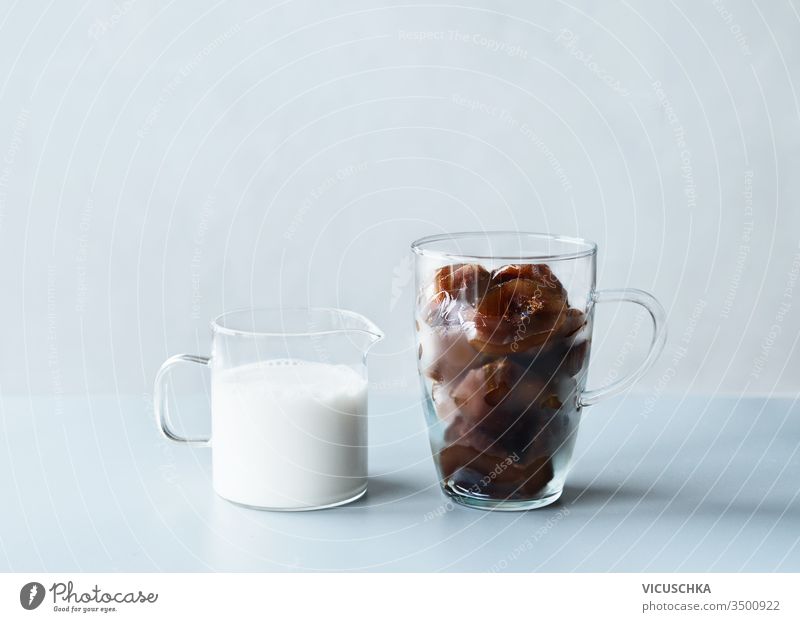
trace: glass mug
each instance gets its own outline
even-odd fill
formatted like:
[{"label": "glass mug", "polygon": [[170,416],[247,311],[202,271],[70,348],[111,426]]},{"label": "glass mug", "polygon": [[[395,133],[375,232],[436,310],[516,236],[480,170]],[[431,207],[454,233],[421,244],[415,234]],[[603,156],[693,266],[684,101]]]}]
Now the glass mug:
[{"label": "glass mug", "polygon": [[[155,413],[162,432],[168,439],[182,444],[212,447],[212,475],[214,491],[223,498],[238,504],[266,510],[311,510],[341,505],[359,499],[367,489],[367,351],[384,336],[372,322],[353,312],[337,309],[314,308],[310,309],[248,309],[223,313],[212,322],[212,349],[210,357],[182,354],[171,357],[161,366],[155,381]],[[171,427],[168,406],[170,369],[182,362],[196,363],[211,369],[211,415],[212,429],[211,438],[184,438]]]},{"label": "glass mug", "polygon": [[[543,507],[559,499],[570,464],[582,409],[631,386],[655,362],[665,342],[665,312],[654,296],[636,289],[595,290],[597,245],[590,241],[554,235],[511,232],[478,232],[430,236],[414,242],[416,289],[415,319],[418,362],[432,452],[443,491],[460,504],[484,509],[521,510]],[[629,301],[647,309],[654,328],[648,355],[634,372],[601,389],[585,390],[595,303]]]}]

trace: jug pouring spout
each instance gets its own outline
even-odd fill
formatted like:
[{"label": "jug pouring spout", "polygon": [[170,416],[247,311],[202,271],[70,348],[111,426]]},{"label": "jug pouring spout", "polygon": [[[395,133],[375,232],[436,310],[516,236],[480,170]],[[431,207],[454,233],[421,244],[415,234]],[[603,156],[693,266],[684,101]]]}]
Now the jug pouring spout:
[{"label": "jug pouring spout", "polygon": [[349,327],[343,330],[362,335],[366,341],[364,348],[365,355],[370,350],[372,346],[384,339],[385,335],[383,331],[373,322],[364,316],[355,312],[338,310],[337,311],[347,315],[345,322]]}]

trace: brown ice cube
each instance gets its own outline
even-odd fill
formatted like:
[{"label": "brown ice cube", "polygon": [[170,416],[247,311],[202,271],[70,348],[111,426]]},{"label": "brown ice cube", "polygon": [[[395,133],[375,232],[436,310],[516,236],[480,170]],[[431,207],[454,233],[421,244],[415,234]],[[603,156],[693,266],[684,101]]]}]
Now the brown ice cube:
[{"label": "brown ice cube", "polygon": [[468,446],[479,452],[484,452],[495,453],[499,455],[507,452],[498,444],[496,439],[484,432],[479,427],[462,416],[456,415],[451,421],[444,433],[444,439],[447,444]]},{"label": "brown ice cube", "polygon": [[476,350],[492,356],[504,356],[513,352],[514,345],[514,325],[502,317],[491,317],[474,311],[465,314],[463,327],[470,343]]},{"label": "brown ice cube", "polygon": [[421,372],[430,378],[448,384],[468,371],[485,363],[485,357],[472,347],[462,329],[457,323],[453,325],[443,325],[431,327],[426,325],[421,328],[419,335],[419,365]]},{"label": "brown ice cube", "polygon": [[534,457],[527,465],[522,468],[518,469],[519,475],[515,483],[518,483],[518,494],[525,496],[535,496],[543,491],[554,476],[554,471],[551,458],[547,455]]},{"label": "brown ice cube", "polygon": [[458,416],[460,411],[454,400],[450,395],[450,390],[448,385],[438,382],[433,382],[431,389],[431,397],[438,418],[448,424],[452,424]]},{"label": "brown ice cube", "polygon": [[490,434],[498,436],[512,429],[520,423],[529,409],[534,408],[543,393],[545,385],[541,380],[507,358],[492,361],[478,368],[472,370],[456,385],[451,394],[463,417],[471,423],[477,425]]},{"label": "brown ice cube", "polygon": [[538,456],[525,464],[520,464],[516,454],[497,455],[480,451],[461,445],[452,445],[442,449],[439,455],[439,463],[445,482],[477,495],[498,499],[511,498],[527,498],[534,497],[543,491],[554,476],[552,462],[549,456]]},{"label": "brown ice cube", "polygon": [[477,450],[471,447],[463,445],[449,445],[441,450],[439,454],[440,466],[445,479],[451,477],[460,469],[472,469],[481,475],[492,476],[489,474],[495,473],[494,480],[500,483],[507,483],[516,481],[516,474],[511,471],[510,465],[515,459],[508,455],[498,455],[483,451]]},{"label": "brown ice cube", "polygon": [[500,284],[507,281],[520,278],[537,282],[546,287],[556,289],[563,289],[562,285],[552,272],[550,268],[547,264],[509,264],[495,270],[491,276],[491,281],[493,285]]},{"label": "brown ice cube", "polygon": [[563,405],[561,401],[556,393],[550,393],[543,401],[542,399],[541,406],[544,408],[554,410],[559,410]]},{"label": "brown ice cube", "polygon": [[569,308],[566,312],[565,320],[559,331],[561,336],[566,338],[575,336],[586,324],[586,316],[582,311],[576,308]]},{"label": "brown ice cube", "polygon": [[483,295],[489,284],[491,276],[487,270],[478,264],[455,264],[444,266],[437,271],[434,277],[434,293],[446,292],[453,297],[459,297],[476,302]]},{"label": "brown ice cube", "polygon": [[565,373],[571,376],[576,376],[585,370],[590,347],[590,341],[586,339],[572,343],[566,352],[560,369]]},{"label": "brown ice cube", "polygon": [[509,358],[526,369],[533,371],[540,377],[549,381],[565,376],[575,376],[585,369],[588,357],[590,344],[589,340],[583,338],[576,340],[572,337],[551,339],[548,343],[538,348],[533,348],[513,354]]},{"label": "brown ice cube", "polygon": [[502,355],[525,350],[542,345],[558,332],[567,319],[568,303],[566,293],[562,288],[555,288],[530,279],[516,278],[492,286],[478,304],[474,314],[465,316],[470,341],[475,348],[489,354]]},{"label": "brown ice cube", "polygon": [[545,296],[539,283],[535,281],[526,279],[513,279],[491,287],[477,306],[478,312],[484,316],[497,318],[517,315],[521,313],[534,313],[543,309]]},{"label": "brown ice cube", "polygon": [[438,292],[428,299],[422,307],[420,311],[422,322],[430,326],[440,326],[450,324],[457,323],[457,309],[459,302],[446,292]]}]

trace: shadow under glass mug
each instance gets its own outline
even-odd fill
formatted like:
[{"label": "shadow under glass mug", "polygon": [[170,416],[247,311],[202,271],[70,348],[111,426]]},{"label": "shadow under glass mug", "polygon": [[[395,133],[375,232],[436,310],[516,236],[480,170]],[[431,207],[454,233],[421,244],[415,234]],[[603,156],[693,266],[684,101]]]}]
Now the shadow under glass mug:
[{"label": "shadow under glass mug", "polygon": [[[505,232],[476,232],[430,236],[414,242],[416,288],[415,321],[418,362],[432,452],[443,491],[460,504],[483,509],[524,510],[546,506],[560,498],[570,465],[582,409],[631,386],[657,360],[666,338],[664,309],[652,295],[637,289],[595,290],[597,244],[583,239],[535,233]],[[632,302],[645,308],[654,326],[649,352],[637,370],[607,386],[589,391],[585,389],[595,304],[607,302]]]},{"label": "shadow under glass mug", "polygon": [[[212,446],[212,485],[219,496],[245,506],[270,510],[310,510],[337,506],[359,499],[367,489],[367,351],[384,335],[369,319],[351,311],[329,308],[304,308],[300,309],[243,309],[222,314],[211,323],[212,339],[211,357],[183,354],[168,358],[157,374],[154,390],[155,414],[162,433],[172,441],[193,446]],[[181,362],[197,364],[211,369],[211,437],[185,438],[173,430],[169,413],[170,371]]]}]

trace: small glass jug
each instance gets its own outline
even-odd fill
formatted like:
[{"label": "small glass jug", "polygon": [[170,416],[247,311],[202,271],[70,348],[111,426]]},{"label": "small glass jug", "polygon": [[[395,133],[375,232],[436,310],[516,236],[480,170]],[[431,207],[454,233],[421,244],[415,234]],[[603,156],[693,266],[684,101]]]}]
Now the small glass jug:
[{"label": "small glass jug", "polygon": [[[210,357],[182,354],[171,357],[161,366],[155,381],[155,413],[162,432],[169,440],[190,445],[212,446],[213,488],[221,497],[241,505],[268,510],[312,510],[341,505],[359,499],[367,489],[367,351],[384,336],[372,322],[357,313],[333,308],[305,309],[245,309],[222,314],[212,322],[212,349]],[[172,430],[168,411],[169,371],[180,362],[190,362],[211,368],[211,410],[212,432],[210,438],[184,438]]]}]

